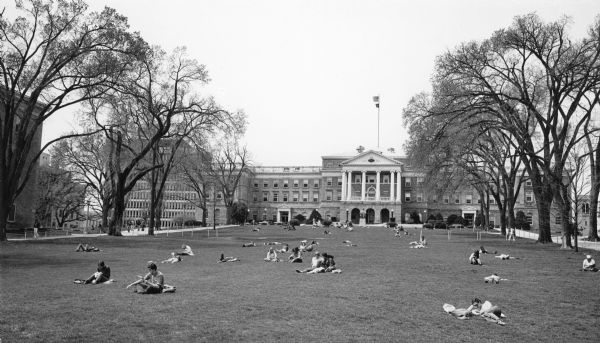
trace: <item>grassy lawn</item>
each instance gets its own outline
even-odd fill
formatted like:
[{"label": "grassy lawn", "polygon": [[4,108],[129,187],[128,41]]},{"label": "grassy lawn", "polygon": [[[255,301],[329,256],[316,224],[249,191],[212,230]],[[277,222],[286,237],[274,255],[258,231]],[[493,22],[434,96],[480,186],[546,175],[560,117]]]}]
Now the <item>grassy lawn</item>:
[{"label": "grassy lawn", "polygon": [[[296,231],[283,231],[280,226],[263,227],[258,233],[247,228],[220,229],[218,238],[201,233],[151,237],[100,237],[86,240],[104,250],[96,253],[74,253],[78,240],[66,239],[10,243],[0,246],[0,338],[2,342],[72,342],[93,340],[103,342],[218,342],[222,341],[295,342],[351,342],[355,341],[402,342],[596,342],[600,336],[600,273],[578,272],[586,252],[575,253],[558,249],[558,245],[540,245],[526,239],[509,243],[497,235],[485,234],[480,242],[471,231],[453,232],[450,242],[444,230],[424,230],[429,249],[409,249],[409,242],[418,239],[418,230],[408,230],[412,235],[395,238],[393,232],[384,228],[356,228],[353,233],[331,228],[332,235],[324,235],[323,230],[301,227]],[[305,264],[263,263],[267,250],[262,242],[277,241],[296,245],[303,239],[320,241],[319,250],[334,255],[342,274],[297,274],[294,269],[310,266],[310,255],[305,254]],[[177,287],[176,293],[159,295],[140,295],[124,287],[145,271],[146,260],[163,260],[183,243],[189,243],[196,255],[176,264],[158,264],[168,283]],[[500,306],[506,314],[506,327],[477,318],[461,321],[442,311],[444,302],[466,308],[474,296]],[[105,260],[117,282],[111,285],[75,285],[71,280],[90,276],[100,259]],[[483,244],[488,251],[511,254],[522,259],[503,261],[483,254],[484,266],[470,266],[467,261],[470,251]],[[482,279],[494,272],[509,280],[496,285],[485,284]],[[221,251],[242,260],[236,263],[215,263]],[[242,242],[256,241],[257,247],[242,248]],[[359,246],[347,247],[341,242],[350,239]]]}]

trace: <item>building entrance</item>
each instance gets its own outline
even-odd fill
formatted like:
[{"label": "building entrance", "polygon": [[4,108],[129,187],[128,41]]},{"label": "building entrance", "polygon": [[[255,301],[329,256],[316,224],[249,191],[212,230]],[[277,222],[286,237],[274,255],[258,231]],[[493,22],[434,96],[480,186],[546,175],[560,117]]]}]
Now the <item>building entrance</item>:
[{"label": "building entrance", "polygon": [[279,211],[279,221],[283,223],[288,223],[289,221],[289,212],[287,211]]}]

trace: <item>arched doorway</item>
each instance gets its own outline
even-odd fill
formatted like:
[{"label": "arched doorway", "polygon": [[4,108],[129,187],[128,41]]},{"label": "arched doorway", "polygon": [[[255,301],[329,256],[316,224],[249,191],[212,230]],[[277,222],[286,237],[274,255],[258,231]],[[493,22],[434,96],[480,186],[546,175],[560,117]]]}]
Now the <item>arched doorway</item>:
[{"label": "arched doorway", "polygon": [[366,210],[366,224],[374,224],[375,217],[375,213],[374,209],[370,208]]},{"label": "arched doorway", "polygon": [[353,208],[351,212],[351,222],[354,224],[359,224],[360,218],[360,210],[357,208]]},{"label": "arched doorway", "polygon": [[376,196],[376,191],[375,187],[370,186],[366,191],[366,199],[369,200],[375,200]]},{"label": "arched doorway", "polygon": [[380,213],[381,223],[386,223],[390,221],[390,213],[388,209],[382,209]]}]

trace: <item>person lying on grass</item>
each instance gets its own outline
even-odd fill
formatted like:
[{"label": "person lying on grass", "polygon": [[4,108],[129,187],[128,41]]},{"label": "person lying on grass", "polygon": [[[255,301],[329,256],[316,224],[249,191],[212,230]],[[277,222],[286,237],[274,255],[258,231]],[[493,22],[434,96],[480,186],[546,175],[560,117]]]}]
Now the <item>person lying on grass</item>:
[{"label": "person lying on grass", "polygon": [[500,278],[496,273],[493,273],[493,274],[484,278],[484,282],[487,283],[491,283],[500,284],[498,283],[502,280],[508,280],[504,278]]},{"label": "person lying on grass", "polygon": [[511,256],[508,254],[501,254],[497,256],[494,257],[496,258],[500,258],[501,260],[518,259],[520,258],[512,256]]},{"label": "person lying on grass", "polygon": [[316,251],[312,259],[310,268],[308,268],[300,270],[301,269],[296,270],[296,272],[301,273],[307,273],[312,271],[318,268],[321,268],[324,262],[324,259],[320,252]]},{"label": "person lying on grass", "polygon": [[500,325],[505,325],[505,323],[500,319],[505,317],[500,308],[491,304],[491,302],[487,301],[482,304],[481,300],[477,298],[474,298],[470,306],[466,309],[457,309],[452,305],[448,304],[444,304],[443,308],[447,313],[456,317],[463,320],[476,315],[481,316],[485,319],[489,321],[494,322]]},{"label": "person lying on grass", "polygon": [[496,323],[500,325],[506,325],[501,319],[506,317],[498,306],[492,305],[492,303],[486,300],[480,307],[479,311],[474,310],[474,313],[479,315],[488,321]]},{"label": "person lying on grass", "polygon": [[256,245],[253,241],[248,243],[243,243],[242,247],[255,247]]},{"label": "person lying on grass", "polygon": [[194,254],[190,246],[188,245],[182,244],[181,249],[183,249],[179,252],[176,252],[176,255],[183,256],[194,256]]},{"label": "person lying on grass", "polygon": [[235,262],[241,261],[238,258],[229,256],[225,257],[223,253],[221,253],[219,261],[216,262],[218,263]]},{"label": "person lying on grass", "polygon": [[97,284],[104,283],[110,280],[111,271],[109,267],[105,265],[104,261],[99,261],[97,267],[97,271],[93,274],[86,280],[77,279],[73,282],[80,284]]},{"label": "person lying on grass", "polygon": [[469,257],[469,263],[471,264],[478,265],[482,265],[482,262],[480,258],[480,254],[478,249],[474,251],[473,252]]},{"label": "person lying on grass", "polygon": [[345,240],[341,243],[347,244],[345,245],[349,247],[353,247],[357,246],[357,244],[353,244],[350,240]]},{"label": "person lying on grass", "polygon": [[[319,243],[313,240],[311,243],[311,244],[304,246],[304,251],[309,252],[313,250]],[[301,250],[303,249],[301,248],[300,248]]]},{"label": "person lying on grass", "polygon": [[586,255],[586,259],[583,260],[582,269],[582,271],[589,271],[596,272],[599,270],[596,268],[595,261],[591,255]]},{"label": "person lying on grass", "polygon": [[[161,272],[157,270],[157,267],[155,263],[150,260],[147,264],[147,268],[149,271],[146,275],[126,287],[127,288],[134,286],[137,288],[133,291],[137,293],[150,294],[162,293],[164,286],[164,276]],[[141,289],[138,292],[138,286]]]},{"label": "person lying on grass", "polygon": [[289,251],[289,246],[286,242],[286,245],[285,243],[281,249],[276,249],[276,252],[279,253],[285,253]]},{"label": "person lying on grass", "polygon": [[300,249],[298,247],[294,247],[292,250],[292,254],[290,255],[288,259],[290,263],[302,263],[302,258]]},{"label": "person lying on grass", "polygon": [[270,247],[266,257],[264,260],[266,262],[280,262],[279,257],[278,259],[277,254],[274,250],[273,247]]},{"label": "person lying on grass", "polygon": [[174,263],[181,262],[182,260],[180,255],[178,255],[174,252],[172,252],[171,255],[171,257],[160,262],[163,263]]},{"label": "person lying on grass", "polygon": [[[487,251],[484,246],[480,246],[479,250],[480,254],[488,254],[491,253]],[[497,252],[498,251],[494,251],[493,254],[496,254]]]},{"label": "person lying on grass", "polygon": [[471,304],[467,309],[461,308],[456,308],[452,305],[448,304],[444,304],[443,307],[444,311],[453,316],[454,316],[459,319],[464,320],[475,315],[472,311],[477,308],[481,302],[481,300],[477,298],[473,298]]},{"label": "person lying on grass", "polygon": [[276,242],[264,242],[263,245],[280,245],[283,243],[278,242],[274,241]]},{"label": "person lying on grass", "polygon": [[89,243],[79,243],[75,251],[78,252],[96,252],[100,251],[100,249],[88,244]]}]

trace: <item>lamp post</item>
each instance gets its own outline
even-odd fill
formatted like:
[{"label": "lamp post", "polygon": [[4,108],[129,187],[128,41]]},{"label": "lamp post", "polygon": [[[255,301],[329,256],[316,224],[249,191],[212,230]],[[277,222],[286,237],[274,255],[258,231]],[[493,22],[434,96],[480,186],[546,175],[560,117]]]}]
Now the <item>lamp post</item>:
[{"label": "lamp post", "polygon": [[213,187],[213,230],[216,230],[216,216],[215,218],[216,210],[216,189],[217,188]]},{"label": "lamp post", "polygon": [[264,208],[263,220],[266,221],[267,219],[267,208]]},{"label": "lamp post", "polygon": [[245,211],[245,214],[244,227],[248,219],[250,213],[250,209],[247,209],[246,213]]},{"label": "lamp post", "polygon": [[391,217],[390,221],[395,222],[394,215],[394,209],[391,209]]}]

